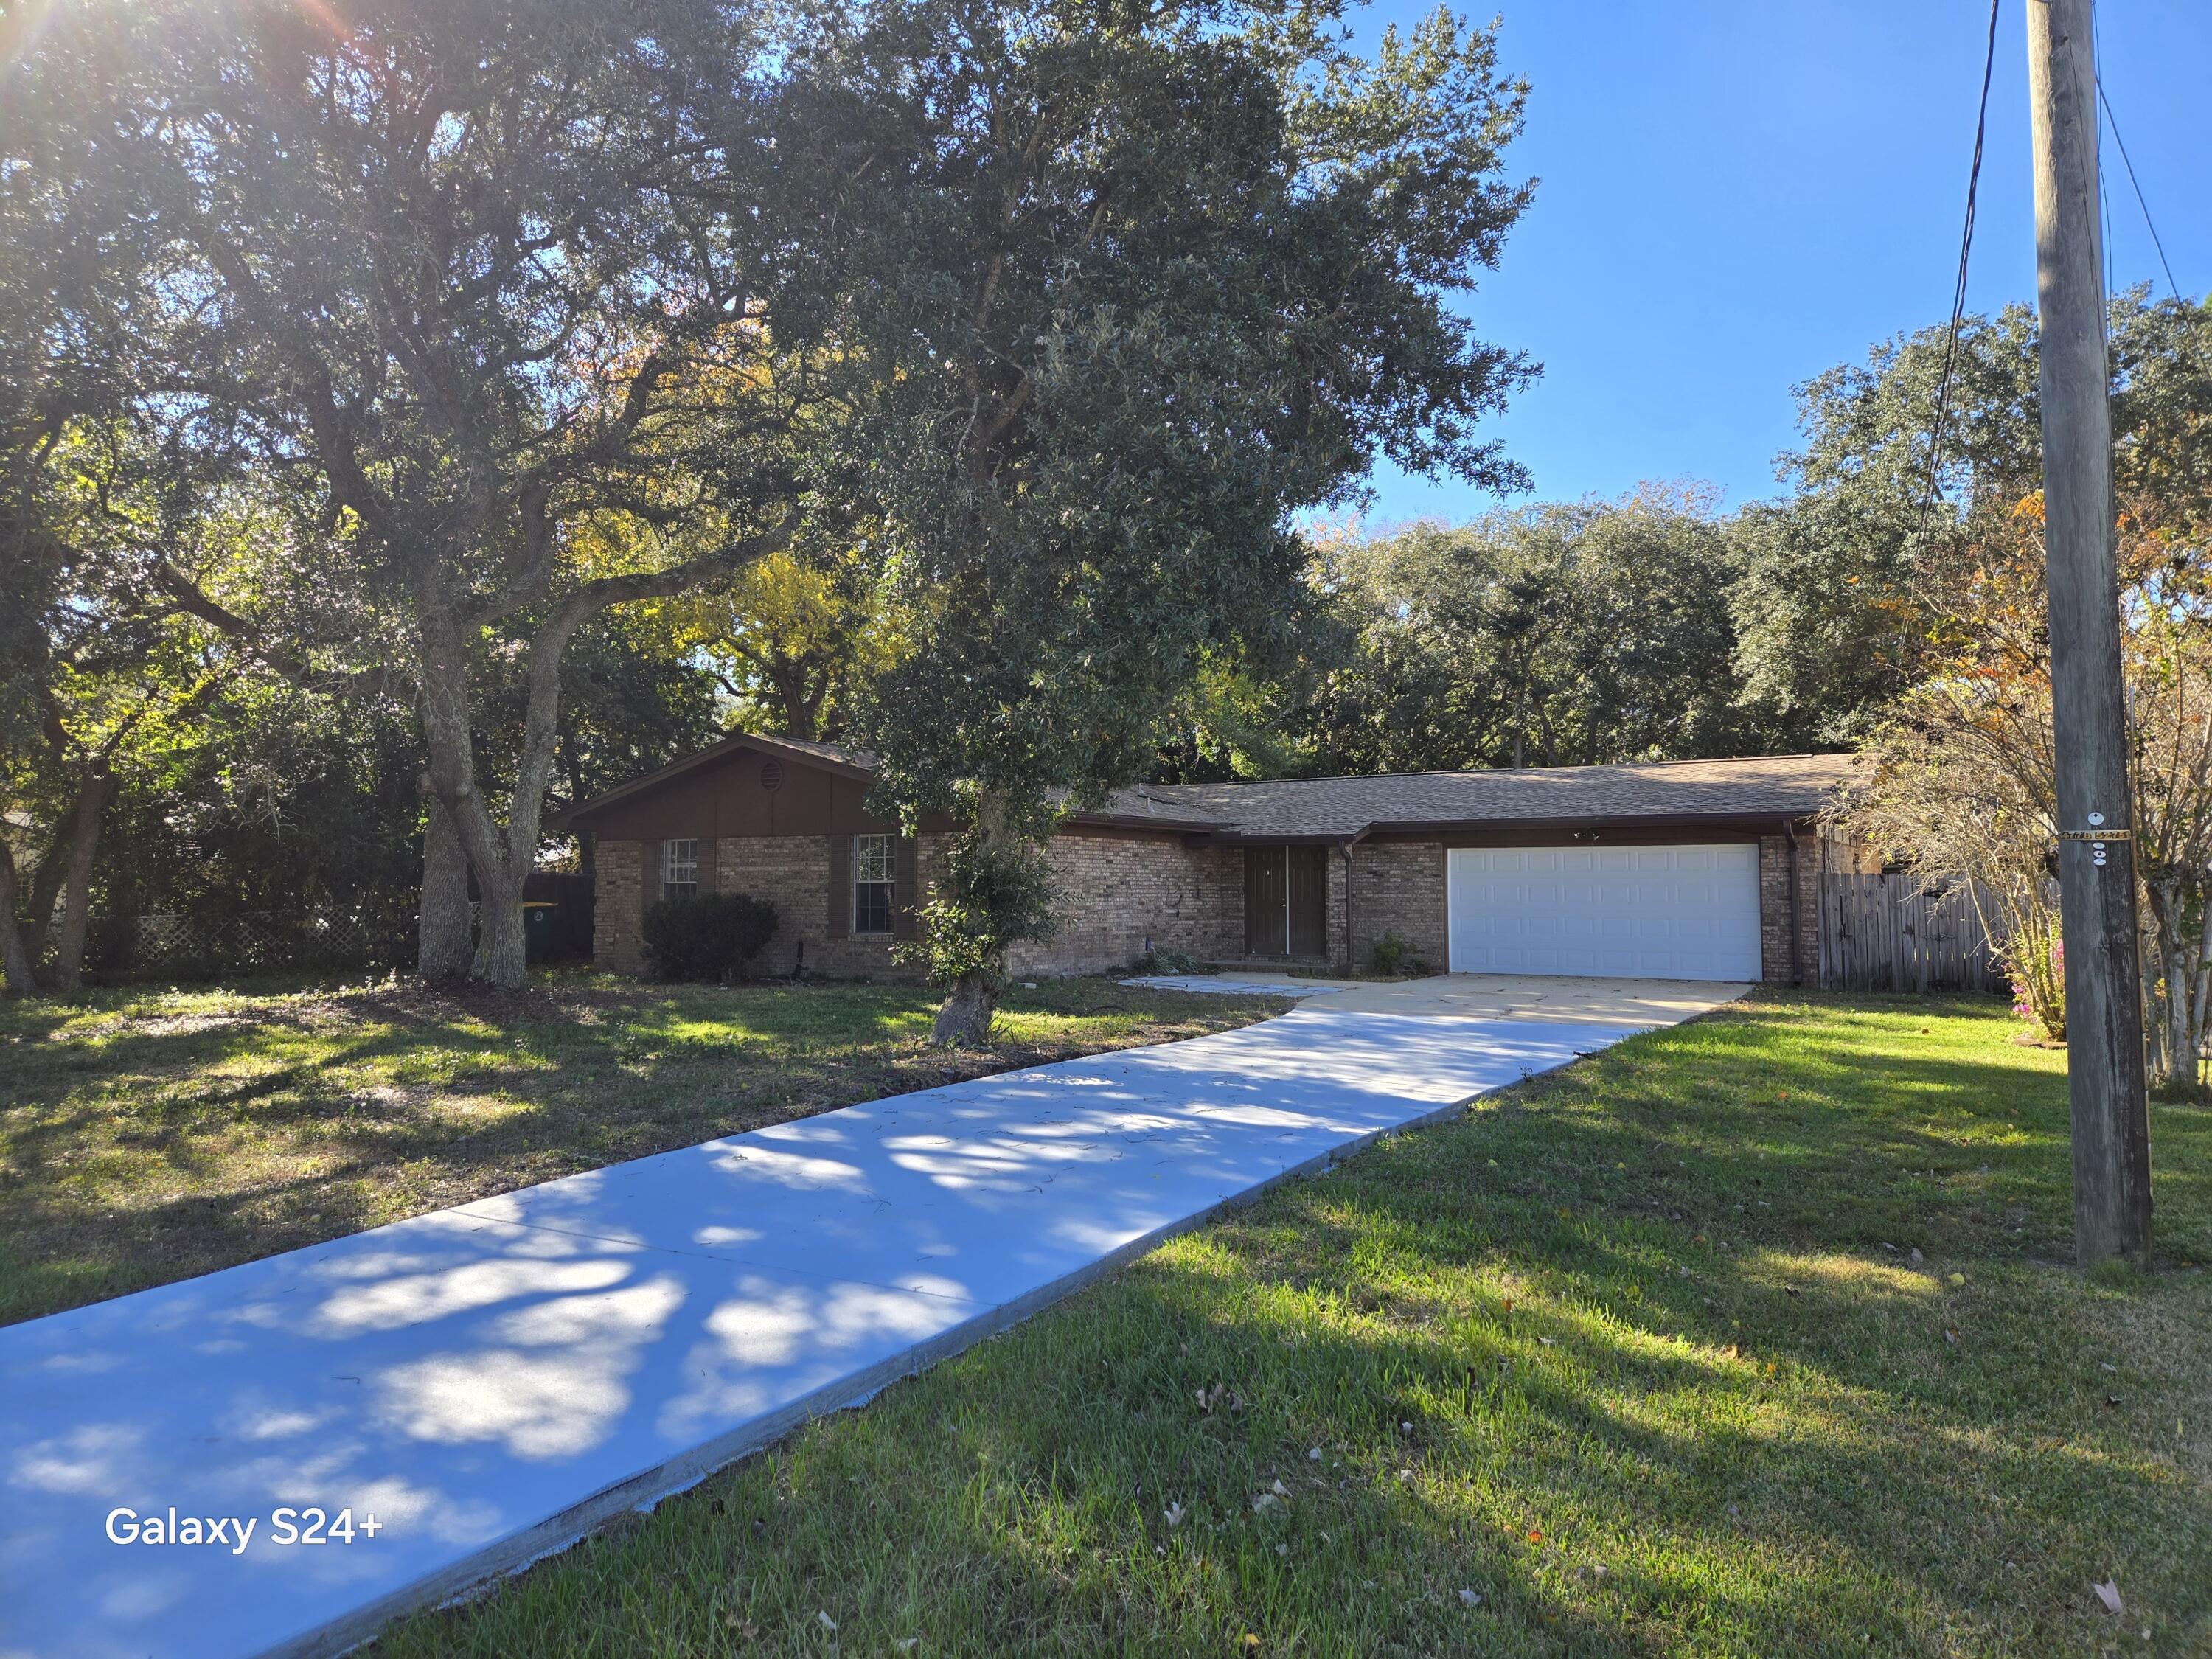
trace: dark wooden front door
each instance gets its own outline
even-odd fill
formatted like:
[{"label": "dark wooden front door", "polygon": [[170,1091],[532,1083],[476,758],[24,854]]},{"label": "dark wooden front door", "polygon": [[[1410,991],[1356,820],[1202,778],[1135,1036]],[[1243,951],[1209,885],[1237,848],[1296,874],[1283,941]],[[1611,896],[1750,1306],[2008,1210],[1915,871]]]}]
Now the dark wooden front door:
[{"label": "dark wooden front door", "polygon": [[1301,957],[1322,957],[1326,952],[1327,847],[1317,845],[1298,845],[1289,848],[1287,908],[1290,956]]},{"label": "dark wooden front door", "polygon": [[1254,846],[1245,848],[1245,913],[1247,955],[1269,957],[1287,955],[1286,920],[1286,848],[1281,845]]},{"label": "dark wooden front door", "polygon": [[1326,951],[1327,848],[1322,845],[1249,845],[1245,850],[1245,927],[1248,956],[1321,957]]}]

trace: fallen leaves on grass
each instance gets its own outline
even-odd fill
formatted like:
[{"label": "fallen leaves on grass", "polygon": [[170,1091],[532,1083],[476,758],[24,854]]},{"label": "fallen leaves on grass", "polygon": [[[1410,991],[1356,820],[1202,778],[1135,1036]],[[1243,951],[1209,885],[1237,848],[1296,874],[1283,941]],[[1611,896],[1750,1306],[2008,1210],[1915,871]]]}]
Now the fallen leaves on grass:
[{"label": "fallen leaves on grass", "polygon": [[2124,1612],[2124,1604],[2114,1579],[2093,1583],[2093,1589],[2100,1601],[2107,1612],[2117,1616]]}]

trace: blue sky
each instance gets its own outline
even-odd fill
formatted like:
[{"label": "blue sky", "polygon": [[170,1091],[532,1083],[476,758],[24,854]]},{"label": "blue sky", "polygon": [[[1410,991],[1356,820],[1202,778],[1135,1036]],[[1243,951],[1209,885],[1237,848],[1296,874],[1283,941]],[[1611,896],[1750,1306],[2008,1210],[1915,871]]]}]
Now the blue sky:
[{"label": "blue sky", "polygon": [[[1773,457],[1795,442],[1793,385],[1893,334],[1948,316],[1988,13],[1983,0],[1502,0],[1502,62],[1533,83],[1526,131],[1507,156],[1515,175],[1540,179],[1534,205],[1510,237],[1499,266],[1464,303],[1483,337],[1527,351],[1547,372],[1492,428],[1534,474],[1537,500],[1619,495],[1644,479],[1698,478],[1720,486],[1730,505],[1775,493]],[[2105,0],[2100,9],[2102,79],[2182,292],[2201,297],[2212,283],[2212,167],[2206,167],[2202,117],[2212,63],[2212,3],[2205,0]],[[2033,246],[2025,82],[2025,0],[2002,0],[1969,298],[1975,310],[2033,296]],[[2108,131],[2104,141],[2112,283],[2164,277]],[[1382,471],[1370,526],[1419,516],[1462,519],[1493,503],[1479,492]],[[1383,0],[1360,32],[1431,8]]]}]

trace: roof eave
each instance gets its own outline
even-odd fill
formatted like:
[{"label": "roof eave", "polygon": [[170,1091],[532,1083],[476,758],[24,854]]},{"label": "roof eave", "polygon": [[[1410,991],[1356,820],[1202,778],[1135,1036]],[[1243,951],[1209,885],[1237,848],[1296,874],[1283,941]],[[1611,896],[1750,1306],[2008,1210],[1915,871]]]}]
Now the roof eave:
[{"label": "roof eave", "polygon": [[1150,830],[1166,834],[1218,834],[1224,827],[1220,820],[1177,817],[1146,813],[1122,813],[1101,810],[1073,811],[1061,819],[1062,827],[1101,827]]}]

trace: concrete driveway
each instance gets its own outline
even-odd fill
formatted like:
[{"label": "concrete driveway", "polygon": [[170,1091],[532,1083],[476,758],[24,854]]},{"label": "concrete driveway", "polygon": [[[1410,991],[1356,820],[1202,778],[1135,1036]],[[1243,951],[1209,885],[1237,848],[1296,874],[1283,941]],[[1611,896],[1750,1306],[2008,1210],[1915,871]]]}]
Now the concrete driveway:
[{"label": "concrete driveway", "polygon": [[1450,1113],[1478,1096],[1729,1000],[1743,988],[1456,976],[1389,986],[1292,985],[1307,995],[1295,1010],[1253,1027],[891,1097],[552,1182],[0,1331],[0,1656],[336,1653],[392,1616],[514,1567],[998,1330],[1285,1176],[1320,1169],[1380,1135]]},{"label": "concrete driveway", "polygon": [[1328,996],[1331,1008],[1427,1017],[1516,1020],[1644,1028],[1679,1023],[1743,996],[1750,988],[1747,983],[1508,975],[1450,974],[1398,981],[1300,978],[1280,973],[1239,972],[1219,975],[1152,975],[1127,980],[1123,983],[1203,992],[1285,994],[1304,1000]]}]

